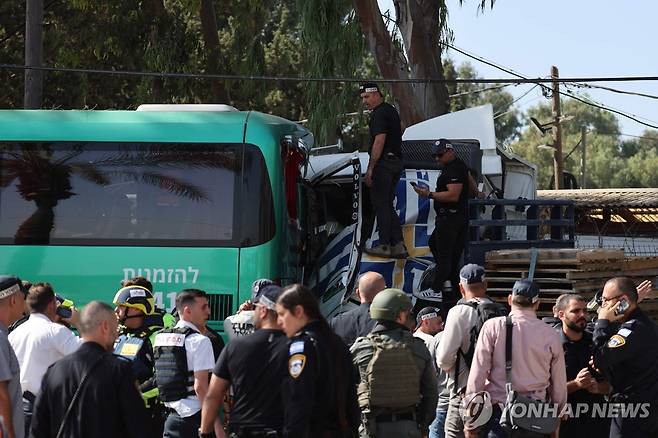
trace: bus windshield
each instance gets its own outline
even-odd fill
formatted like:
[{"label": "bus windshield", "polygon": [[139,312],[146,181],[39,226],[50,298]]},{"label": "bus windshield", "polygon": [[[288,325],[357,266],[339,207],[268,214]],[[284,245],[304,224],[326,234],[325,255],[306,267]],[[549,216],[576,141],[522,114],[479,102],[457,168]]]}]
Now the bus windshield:
[{"label": "bus windshield", "polygon": [[[274,233],[272,193],[262,152],[253,145],[233,144],[57,142],[0,143],[0,244],[35,245],[213,246],[236,247],[261,243],[270,239]],[[243,219],[240,209],[243,204],[249,206]],[[242,190],[244,182],[248,182],[249,190]]]}]

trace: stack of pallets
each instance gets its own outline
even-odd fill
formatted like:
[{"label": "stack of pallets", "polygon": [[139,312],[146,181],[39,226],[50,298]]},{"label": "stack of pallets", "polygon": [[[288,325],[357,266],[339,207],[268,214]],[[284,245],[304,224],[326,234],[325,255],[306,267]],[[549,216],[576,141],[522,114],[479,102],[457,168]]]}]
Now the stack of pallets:
[{"label": "stack of pallets", "polygon": [[[608,279],[617,276],[627,276],[639,283],[644,280],[655,281],[658,274],[658,257],[625,257],[623,250],[596,249],[592,250],[574,249],[538,249],[534,272],[534,279],[541,289],[539,315],[544,316],[552,315],[552,308],[558,296],[565,293],[577,293],[590,300],[597,291],[601,290]],[[489,296],[505,303],[515,281],[528,277],[531,269],[532,250],[501,250],[488,252],[486,256],[486,264]],[[654,319],[658,319],[658,298],[646,299],[641,305]],[[651,296],[656,297],[655,289]]]}]

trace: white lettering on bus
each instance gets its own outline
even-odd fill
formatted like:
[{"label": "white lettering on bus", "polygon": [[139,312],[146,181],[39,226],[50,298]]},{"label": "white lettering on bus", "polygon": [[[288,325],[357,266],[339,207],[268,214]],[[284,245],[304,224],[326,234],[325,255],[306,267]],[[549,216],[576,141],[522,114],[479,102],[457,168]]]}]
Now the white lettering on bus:
[{"label": "white lettering on bus", "polygon": [[188,265],[187,269],[181,268],[123,268],[124,281],[138,276],[142,276],[153,283],[188,283],[188,272],[189,274],[189,278],[192,284],[197,283],[200,272],[201,271]]}]

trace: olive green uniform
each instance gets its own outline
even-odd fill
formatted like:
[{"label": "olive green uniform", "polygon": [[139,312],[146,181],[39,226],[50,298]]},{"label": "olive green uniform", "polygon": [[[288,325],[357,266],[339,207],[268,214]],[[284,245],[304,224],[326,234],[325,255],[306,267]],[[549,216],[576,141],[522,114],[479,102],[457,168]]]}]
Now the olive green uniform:
[{"label": "olive green uniform", "polygon": [[[420,437],[428,434],[428,427],[435,417],[438,395],[436,377],[430,354],[422,340],[415,338],[407,328],[394,322],[380,320],[368,336],[358,338],[350,349],[354,364],[358,369],[360,380],[358,391],[359,402],[362,412],[362,421],[359,432],[361,438]],[[369,395],[368,382],[372,369],[368,367],[375,354],[376,348],[373,336],[378,338],[379,342],[404,344],[410,351],[414,362],[407,362],[404,366],[390,367],[385,373],[391,374],[384,379],[388,387],[388,393],[392,399],[414,390],[418,394],[417,403],[404,407],[391,408],[372,405]],[[404,369],[415,364],[416,369]],[[395,405],[395,400],[390,401]]]}]

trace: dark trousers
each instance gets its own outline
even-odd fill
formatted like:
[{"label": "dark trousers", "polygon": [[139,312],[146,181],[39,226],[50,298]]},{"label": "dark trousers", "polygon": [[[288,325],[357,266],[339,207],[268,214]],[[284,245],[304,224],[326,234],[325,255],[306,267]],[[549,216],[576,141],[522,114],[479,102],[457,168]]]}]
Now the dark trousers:
[{"label": "dark trousers", "polygon": [[[658,417],[652,416],[651,415],[647,418],[624,418],[620,416],[613,418],[611,424],[609,438],[654,438],[658,437]],[[651,414],[655,415],[655,409],[651,407]]]},{"label": "dark trousers", "polygon": [[[436,265],[436,269],[433,288],[435,292],[442,291],[444,302],[456,302],[459,298],[459,278],[460,262],[465,243],[466,228],[467,220],[466,216],[462,214],[453,214],[455,215],[437,216],[435,228],[429,240],[429,246],[435,260]],[[452,292],[451,296],[447,296],[443,290],[444,283],[447,279],[451,284]]]},{"label": "dark trousers", "polygon": [[394,158],[382,156],[373,170],[373,182],[370,188],[370,194],[371,202],[377,221],[379,232],[379,244],[394,245],[399,242],[403,241],[402,231],[399,217],[393,206],[393,202],[397,185],[400,179],[400,174],[403,168],[402,161],[398,158]]},{"label": "dark trousers", "polygon": [[25,438],[29,437],[30,428],[34,407],[35,397],[30,391],[24,391],[22,400],[23,404],[24,421],[25,431]]},{"label": "dark trousers", "polygon": [[193,438],[198,436],[198,430],[200,426],[201,418],[201,411],[200,411],[189,417],[181,417],[174,411],[170,411],[164,425],[164,431],[163,438]]},{"label": "dark trousers", "polygon": [[500,420],[502,412],[499,406],[494,406],[491,418],[478,435],[482,438],[549,438],[551,435],[541,434],[535,432],[518,429],[509,432],[500,425]]}]

